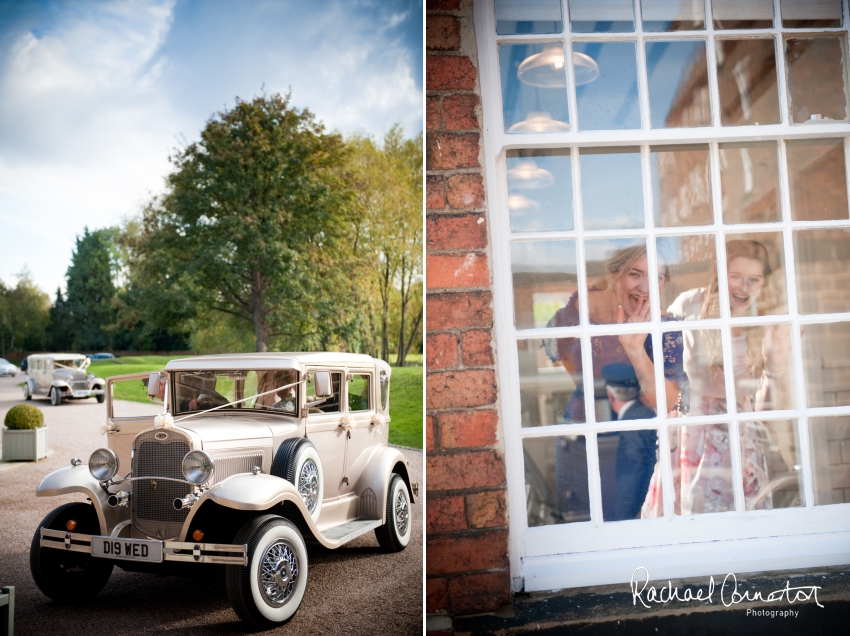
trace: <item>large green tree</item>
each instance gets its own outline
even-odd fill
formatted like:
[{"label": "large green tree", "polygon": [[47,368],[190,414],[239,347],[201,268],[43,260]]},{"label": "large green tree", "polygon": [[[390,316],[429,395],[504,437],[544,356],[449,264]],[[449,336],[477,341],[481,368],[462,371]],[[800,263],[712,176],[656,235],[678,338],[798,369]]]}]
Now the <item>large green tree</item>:
[{"label": "large green tree", "polygon": [[114,282],[118,264],[115,240],[117,230],[109,228],[92,231],[85,228],[83,235],[77,237],[75,250],[72,255],[72,261],[66,273],[67,285],[66,303],[74,329],[73,344],[74,348],[82,350],[93,350],[112,347],[112,332],[116,319],[116,288]]},{"label": "large green tree", "polygon": [[0,357],[4,357],[8,351],[33,350],[43,349],[45,345],[44,333],[48,321],[49,297],[33,283],[29,271],[25,270],[18,275],[18,281],[15,287],[9,288],[0,281]]},{"label": "large green tree", "polygon": [[350,238],[353,224],[352,189],[342,173],[347,148],[339,134],[328,134],[310,112],[292,107],[289,96],[273,95],[237,102],[234,108],[211,117],[198,140],[172,155],[174,170],[167,180],[168,191],[144,211],[132,258],[147,275],[147,284],[158,284],[164,299],[171,293],[178,308],[187,303],[196,310],[196,321],[210,310],[225,313],[251,326],[257,351],[266,351],[272,341],[280,347],[325,348],[350,343],[361,321],[354,302],[357,284]]}]

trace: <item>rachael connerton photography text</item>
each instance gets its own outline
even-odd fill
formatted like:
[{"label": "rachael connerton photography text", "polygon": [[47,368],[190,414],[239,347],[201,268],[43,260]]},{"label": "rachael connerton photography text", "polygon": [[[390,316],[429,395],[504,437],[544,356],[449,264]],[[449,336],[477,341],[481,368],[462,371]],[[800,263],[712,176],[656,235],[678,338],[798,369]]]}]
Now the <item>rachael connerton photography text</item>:
[{"label": "rachael connerton photography text", "polygon": [[[709,579],[707,590],[699,587],[695,592],[689,587],[684,589],[680,596],[679,587],[673,587],[670,580],[666,586],[658,588],[649,585],[650,577],[647,568],[640,566],[632,572],[630,584],[634,606],[639,600],[646,609],[652,606],[647,603],[665,604],[671,601],[687,602],[692,601],[706,601],[713,604],[716,585],[713,575]],[[719,600],[726,608],[743,602],[761,601],[770,603],[785,600],[789,603],[808,601],[813,597],[818,607],[824,608],[817,600],[817,590],[823,588],[815,586],[790,587],[790,581],[786,581],[785,586],[764,596],[761,591],[738,591],[738,582],[734,573],[727,573],[719,590]],[[638,578],[640,570],[645,576]]]}]

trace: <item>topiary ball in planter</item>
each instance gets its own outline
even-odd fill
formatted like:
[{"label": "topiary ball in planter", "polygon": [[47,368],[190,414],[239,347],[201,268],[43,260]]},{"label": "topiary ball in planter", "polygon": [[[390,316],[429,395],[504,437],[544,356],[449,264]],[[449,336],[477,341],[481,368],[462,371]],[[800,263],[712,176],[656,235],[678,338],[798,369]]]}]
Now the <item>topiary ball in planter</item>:
[{"label": "topiary ball in planter", "polygon": [[18,404],[10,409],[7,413],[5,417],[4,423],[7,428],[14,430],[23,430],[39,428],[44,426],[44,417],[42,411],[33,405],[27,404]]}]

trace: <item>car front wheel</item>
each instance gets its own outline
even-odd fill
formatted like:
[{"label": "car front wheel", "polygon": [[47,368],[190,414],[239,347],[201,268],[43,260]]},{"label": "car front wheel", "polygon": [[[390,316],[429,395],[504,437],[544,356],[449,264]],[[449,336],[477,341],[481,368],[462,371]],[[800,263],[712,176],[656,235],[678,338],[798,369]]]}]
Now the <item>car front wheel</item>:
[{"label": "car front wheel", "polygon": [[406,548],[410,540],[412,520],[410,512],[410,499],[406,484],[400,475],[393,473],[389,486],[386,504],[386,520],[385,524],[375,529],[375,535],[381,547],[387,552],[398,552]]},{"label": "car front wheel", "polygon": [[51,405],[56,406],[61,405],[62,401],[62,395],[57,387],[52,387],[50,393]]},{"label": "car front wheel", "polygon": [[97,515],[92,505],[83,503],[69,503],[55,509],[47,515],[37,528],[31,544],[30,555],[30,566],[33,579],[40,590],[47,596],[57,602],[66,603],[83,600],[94,596],[106,585],[113,568],[113,563],[107,560],[96,558],[89,554],[52,548],[43,548],[40,544],[40,529],[44,528],[68,532],[69,524],[74,526],[73,532],[87,535],[100,534],[100,527]]},{"label": "car front wheel", "polygon": [[101,394],[96,396],[96,399],[98,403],[103,403],[105,400],[105,395],[103,394]]},{"label": "car front wheel", "polygon": [[226,566],[226,586],[229,599],[234,610],[240,618],[259,630],[287,622],[297,611],[304,597],[308,575],[308,567],[306,546],[300,531],[288,520],[276,515],[263,515],[244,524],[233,540],[233,544],[248,544],[248,566]]}]

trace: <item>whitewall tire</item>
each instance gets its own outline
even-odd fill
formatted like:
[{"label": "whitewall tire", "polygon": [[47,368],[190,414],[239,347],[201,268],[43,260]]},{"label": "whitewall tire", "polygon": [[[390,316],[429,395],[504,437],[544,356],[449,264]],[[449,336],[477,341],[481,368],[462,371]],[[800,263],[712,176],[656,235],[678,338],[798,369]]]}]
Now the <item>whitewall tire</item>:
[{"label": "whitewall tire", "polygon": [[248,544],[248,566],[227,566],[226,575],[227,593],[234,610],[240,618],[258,629],[265,629],[287,622],[299,608],[306,590],[308,575],[308,566],[306,546],[299,530],[288,520],[276,515],[264,515],[247,522],[234,537],[234,544]]},{"label": "whitewall tire", "polygon": [[406,548],[410,541],[411,536],[412,518],[410,507],[410,497],[406,484],[400,475],[393,473],[389,484],[386,505],[386,520],[385,524],[375,529],[375,535],[381,547],[388,552],[398,552]]}]

